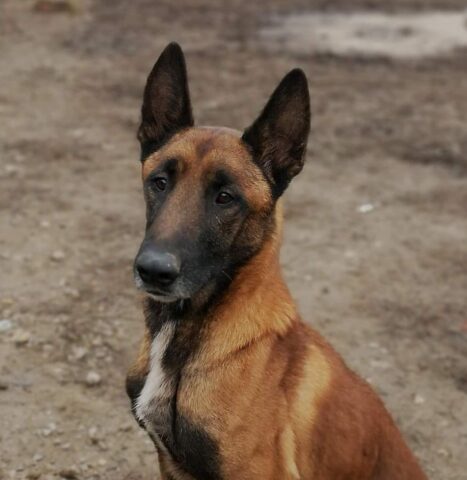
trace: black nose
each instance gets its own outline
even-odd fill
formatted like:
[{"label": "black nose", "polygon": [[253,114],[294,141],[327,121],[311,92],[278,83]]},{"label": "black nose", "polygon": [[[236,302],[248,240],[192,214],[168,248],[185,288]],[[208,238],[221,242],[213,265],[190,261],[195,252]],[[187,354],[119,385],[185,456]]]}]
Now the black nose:
[{"label": "black nose", "polygon": [[180,273],[180,262],[177,256],[171,253],[162,251],[152,247],[145,247],[138,255],[135,262],[135,267],[139,275],[145,284],[150,285],[166,287],[173,283]]}]

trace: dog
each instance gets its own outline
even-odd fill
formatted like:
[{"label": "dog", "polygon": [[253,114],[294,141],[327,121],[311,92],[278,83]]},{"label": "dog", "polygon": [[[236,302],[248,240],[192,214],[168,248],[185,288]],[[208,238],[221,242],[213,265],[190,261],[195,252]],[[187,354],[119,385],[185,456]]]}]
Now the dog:
[{"label": "dog", "polygon": [[384,406],[368,384],[349,369],[330,345],[315,331],[302,322],[282,275],[279,260],[282,217],[281,197],[290,182],[303,168],[310,125],[310,104],[307,80],[301,69],[291,70],[276,88],[259,117],[242,133],[223,127],[194,127],[184,56],[179,44],[168,44],[151,71],[145,88],[138,137],[141,147],[142,177],[146,208],[146,233],[134,263],[135,284],[144,291],[145,334],[137,360],[128,373],[126,386],[135,418],[156,444],[162,480],[418,480],[427,479]]}]

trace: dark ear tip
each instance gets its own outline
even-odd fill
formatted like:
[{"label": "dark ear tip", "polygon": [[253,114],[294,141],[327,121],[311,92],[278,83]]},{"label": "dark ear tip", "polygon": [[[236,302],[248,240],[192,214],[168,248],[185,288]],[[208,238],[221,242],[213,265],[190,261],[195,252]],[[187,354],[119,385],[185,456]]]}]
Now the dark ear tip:
[{"label": "dark ear tip", "polygon": [[160,58],[171,59],[183,59],[184,55],[181,46],[176,42],[170,42],[164,49],[160,55]]},{"label": "dark ear tip", "polygon": [[282,82],[290,85],[294,85],[298,87],[303,87],[308,88],[308,81],[306,76],[303,70],[299,68],[294,68],[285,76]]},{"label": "dark ear tip", "polygon": [[181,52],[182,52],[181,46],[176,42],[175,41],[171,41],[165,48],[164,51]]},{"label": "dark ear tip", "polygon": [[295,68],[288,72],[287,76],[289,76],[296,79],[300,79],[306,80],[306,76],[304,72],[301,68]]}]

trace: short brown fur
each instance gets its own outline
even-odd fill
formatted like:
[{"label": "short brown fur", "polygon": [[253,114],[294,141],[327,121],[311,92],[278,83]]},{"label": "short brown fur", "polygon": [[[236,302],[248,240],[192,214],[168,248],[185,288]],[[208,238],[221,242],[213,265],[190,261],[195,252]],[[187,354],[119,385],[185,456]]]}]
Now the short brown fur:
[{"label": "short brown fur", "polygon": [[[367,479],[416,480],[425,478],[382,404],[367,384],[348,369],[338,355],[314,330],[302,323],[281,274],[279,259],[281,209],[279,204],[277,210],[276,232],[252,260],[240,270],[222,301],[209,313],[201,346],[197,354],[185,368],[179,394],[178,408],[205,428],[219,444],[222,455],[223,478],[243,480],[264,479],[363,480]],[[157,165],[159,157],[165,154],[182,156],[193,170],[188,180],[193,183],[209,164],[209,154],[215,158],[217,142],[225,142],[230,153],[231,167],[240,175],[248,167],[242,154],[243,148],[234,134],[203,129],[194,129],[180,134],[181,142],[173,150],[170,145],[146,161],[143,167],[143,178]],[[243,180],[251,190],[251,200],[258,209],[268,205],[267,185],[250,166],[251,179]],[[145,338],[140,356],[129,374],[133,377],[145,377],[148,371],[150,342]],[[161,468],[175,479],[190,478],[186,473],[180,474],[164,453],[160,452]]]},{"label": "short brown fur", "polygon": [[[204,287],[190,298],[192,310],[178,326],[187,349],[192,349],[179,374],[175,403],[178,412],[203,429],[216,446],[220,462],[218,474],[209,478],[240,480],[421,480],[426,478],[382,403],[367,383],[350,370],[336,352],[317,332],[302,322],[282,275],[279,259],[282,218],[281,200],[273,199],[271,186],[238,133],[227,129],[188,127],[179,132],[143,162],[143,181],[167,158],[179,158],[183,171],[178,186],[158,221],[157,227],[169,236],[181,226],[195,229],[200,213],[199,197],[195,193],[213,168],[225,168],[239,183],[248,200],[250,210],[239,240],[258,247],[249,260],[237,270],[221,294],[206,308],[212,290]],[[202,480],[187,471],[169,451],[156,442],[163,480]],[[128,379],[129,390],[135,385],[144,384],[150,368],[151,333],[148,327],[138,359],[130,371]],[[148,326],[151,312],[146,310]],[[265,225],[271,226],[265,234]]]}]

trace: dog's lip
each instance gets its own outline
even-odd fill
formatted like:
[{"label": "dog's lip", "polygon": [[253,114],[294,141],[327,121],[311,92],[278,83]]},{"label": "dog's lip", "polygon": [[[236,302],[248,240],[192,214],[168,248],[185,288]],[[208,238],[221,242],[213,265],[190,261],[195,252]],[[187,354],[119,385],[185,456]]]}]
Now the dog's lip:
[{"label": "dog's lip", "polygon": [[137,287],[141,290],[149,294],[162,297],[174,297],[174,296],[171,292],[164,290],[161,289],[152,285],[148,285],[143,282]]},{"label": "dog's lip", "polygon": [[141,278],[137,272],[135,272],[134,279],[137,289],[145,292],[152,295],[163,297],[169,297],[173,296],[170,292],[162,290],[152,285],[149,285],[144,282]]},{"label": "dog's lip", "polygon": [[183,299],[177,296],[169,294],[170,293],[162,293],[158,291],[154,290],[145,290],[145,293],[150,297],[159,302],[166,303],[173,303]]},{"label": "dog's lip", "polygon": [[157,289],[153,287],[144,287],[143,290],[147,293],[158,296],[163,297],[173,297],[173,295],[168,292]]},{"label": "dog's lip", "polygon": [[169,292],[158,289],[152,286],[143,285],[140,289],[153,298],[160,301],[169,303],[170,302],[174,302],[181,299],[181,298]]},{"label": "dog's lip", "polygon": [[180,300],[185,300],[189,298],[188,296],[183,296],[177,295],[172,292],[158,288],[153,285],[149,285],[144,282],[139,275],[135,272],[134,278],[137,289],[145,293],[151,297],[159,301],[167,303],[174,302]]},{"label": "dog's lip", "polygon": [[148,294],[149,297],[160,303],[174,303],[178,301],[179,299],[176,297],[161,296],[159,295]]}]

